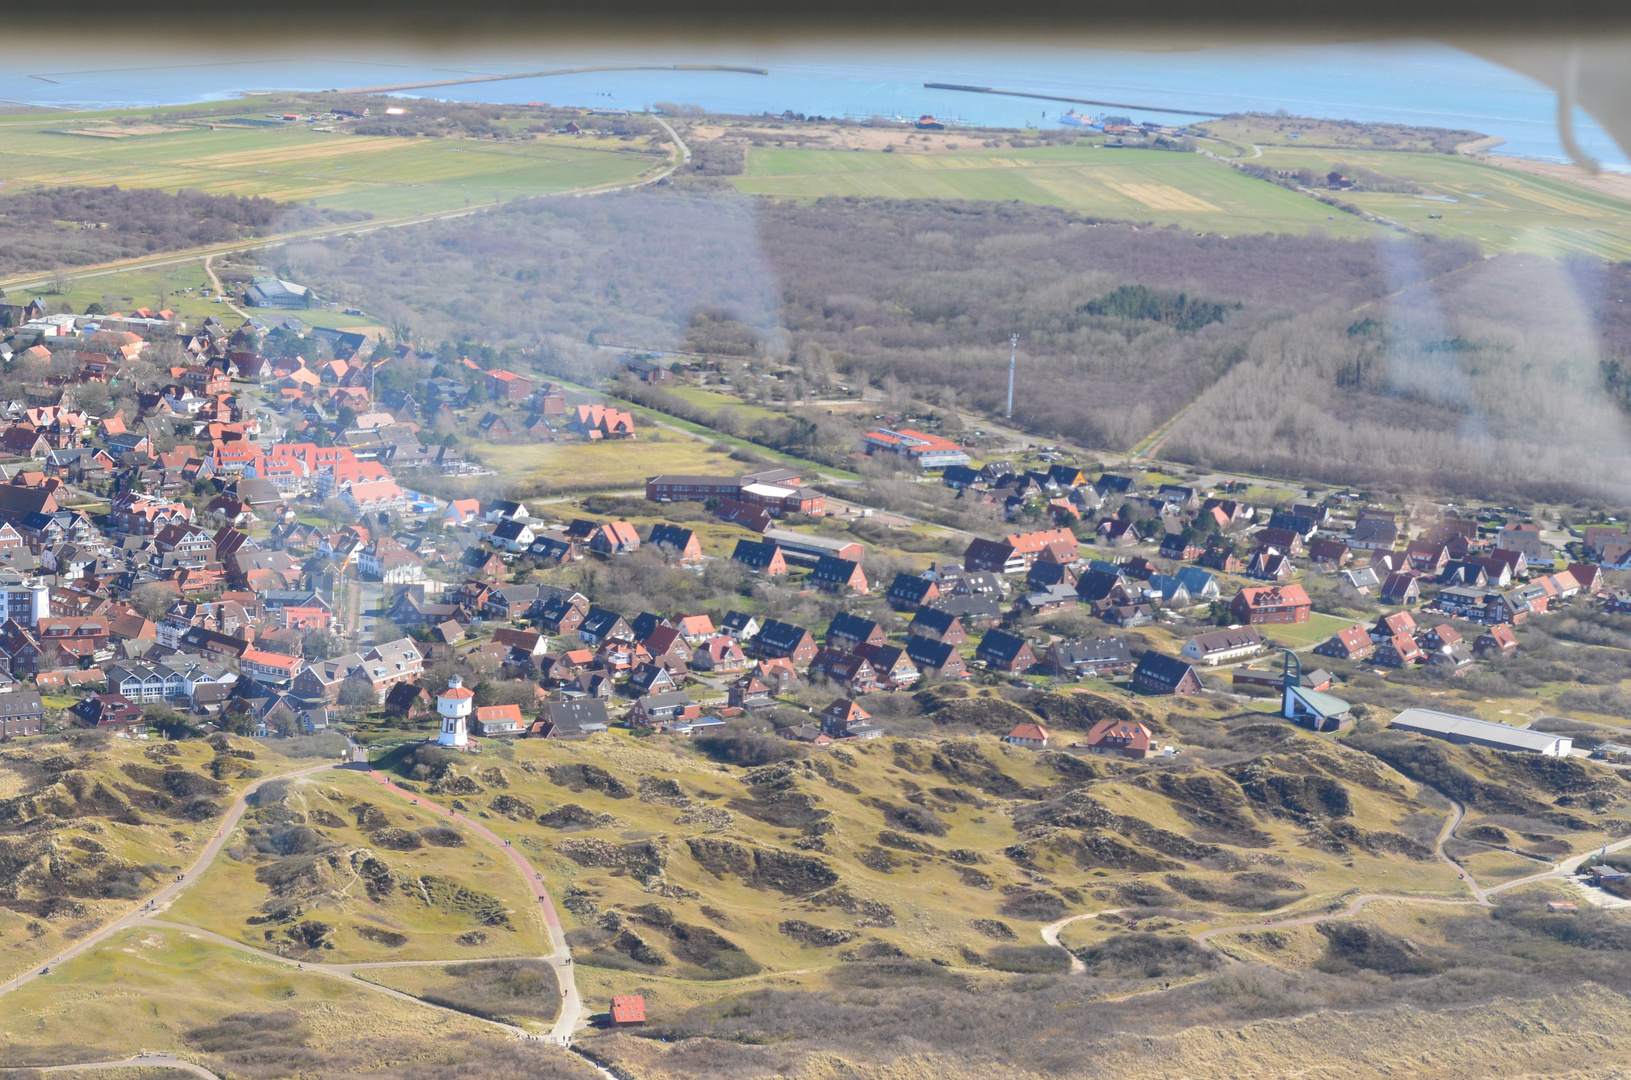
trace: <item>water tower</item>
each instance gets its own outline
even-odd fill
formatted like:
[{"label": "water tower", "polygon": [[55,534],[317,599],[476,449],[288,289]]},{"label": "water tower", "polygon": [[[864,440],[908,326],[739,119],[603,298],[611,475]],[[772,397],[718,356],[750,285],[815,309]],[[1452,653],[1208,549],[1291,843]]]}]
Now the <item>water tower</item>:
[{"label": "water tower", "polygon": [[468,744],[467,721],[473,707],[473,693],[470,689],[463,687],[461,678],[455,674],[449,681],[448,688],[437,697],[437,708],[441,718],[441,727],[438,744],[447,747],[462,748]]}]

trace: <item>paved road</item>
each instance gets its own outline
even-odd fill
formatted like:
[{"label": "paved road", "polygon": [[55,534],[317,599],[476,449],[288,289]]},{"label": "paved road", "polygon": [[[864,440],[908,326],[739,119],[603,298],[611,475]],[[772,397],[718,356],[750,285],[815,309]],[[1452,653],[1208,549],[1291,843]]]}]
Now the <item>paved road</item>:
[{"label": "paved road", "polygon": [[0,1073],[21,1072],[26,1071],[44,1073],[67,1072],[135,1067],[142,1068],[169,1068],[191,1073],[207,1080],[221,1080],[216,1074],[194,1063],[180,1059],[169,1053],[144,1053],[123,1060],[81,1063],[68,1065],[7,1067],[0,1068]]},{"label": "paved road", "polygon": [[138,925],[152,912],[162,910],[202,874],[227,842],[246,809],[248,797],[265,784],[277,780],[284,780],[336,768],[334,763],[326,761],[321,764],[264,778],[247,787],[230,808],[215,836],[209,842],[188,870],[124,916],[110,923],[98,932],[83,939],[53,958],[49,963],[25,972],[0,985],[0,997],[40,978],[46,968],[60,965],[98,946],[115,934]]},{"label": "paved road", "polygon": [[[1504,883],[1485,890],[1486,895],[1492,895],[1512,888],[1545,880],[1565,878],[1575,873],[1582,864],[1598,852],[1587,852],[1555,864],[1551,870]],[[1616,852],[1631,846],[1631,838],[1608,844],[1606,850],[1610,852]]]}]

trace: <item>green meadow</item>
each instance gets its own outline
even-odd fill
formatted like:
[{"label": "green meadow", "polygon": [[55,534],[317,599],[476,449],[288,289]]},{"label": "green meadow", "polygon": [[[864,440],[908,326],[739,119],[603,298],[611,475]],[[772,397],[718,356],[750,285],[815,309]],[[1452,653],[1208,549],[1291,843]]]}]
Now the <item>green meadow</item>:
[{"label": "green meadow", "polygon": [[[1246,175],[1206,155],[1146,150],[1116,150],[1083,143],[1075,146],[928,154],[769,148],[750,149],[745,175],[733,180],[740,191],[788,199],[812,199],[828,196],[1019,201],[1061,207],[1103,217],[1178,226],[1226,235],[1319,229],[1342,236],[1381,236],[1386,230],[1296,192]],[[1631,258],[1631,203],[1575,186],[1456,155],[1375,151],[1265,148],[1255,163],[1274,169],[1310,168],[1321,175],[1340,162],[1420,185],[1421,195],[1334,191],[1333,196],[1425,234],[1475,239],[1488,251],[1521,251],[1555,255],[1589,253],[1615,259]]]},{"label": "green meadow", "polygon": [[1419,185],[1422,193],[1336,192],[1338,197],[1415,230],[1434,235],[1474,239],[1488,251],[1520,251],[1546,255],[1591,254],[1617,260],[1631,258],[1631,203],[1574,185],[1456,155],[1338,150],[1264,148],[1260,164],[1280,171],[1307,167],[1322,175],[1338,164],[1368,169]]},{"label": "green meadow", "polygon": [[6,186],[42,184],[202,190],[366,211],[383,218],[456,210],[465,206],[627,182],[666,165],[666,156],[635,152],[646,144],[572,137],[546,137],[524,142],[358,136],[316,130],[306,123],[264,128],[207,122],[129,124],[124,130],[148,132],[113,136],[72,133],[101,129],[77,116],[38,117],[0,118],[0,179]]},{"label": "green meadow", "polygon": [[829,196],[1014,201],[1061,207],[1114,219],[1150,222],[1224,234],[1282,231],[1302,232],[1318,227],[1340,236],[1374,235],[1378,227],[1341,213],[1291,191],[1248,177],[1204,156],[1166,151],[1109,149],[1087,145],[936,154],[754,148],[749,152],[745,176],[734,179],[738,190],[780,198],[811,199]]}]

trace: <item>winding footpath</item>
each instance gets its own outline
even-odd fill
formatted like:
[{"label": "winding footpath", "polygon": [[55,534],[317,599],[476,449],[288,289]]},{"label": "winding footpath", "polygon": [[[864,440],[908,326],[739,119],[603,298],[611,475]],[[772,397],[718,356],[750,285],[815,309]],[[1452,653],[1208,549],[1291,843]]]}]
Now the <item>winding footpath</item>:
[{"label": "winding footpath", "polygon": [[[483,840],[506,853],[531,890],[551,942],[552,954],[538,958],[552,965],[562,992],[559,1015],[548,1036],[536,1036],[521,1027],[441,1006],[359,976],[366,971],[385,968],[446,965],[450,959],[359,962],[334,964],[310,963],[263,950],[212,931],[159,917],[181,893],[198,880],[229,841],[248,807],[250,798],[267,783],[291,780],[339,768],[360,771],[366,766],[326,763],[262,778],[244,789],[223,818],[216,833],[187,871],[133,909],[45,963],[0,984],[0,997],[26,985],[59,966],[95,948],[120,932],[144,926],[179,931],[194,938],[319,976],[329,977],[422,1007],[440,1010],[492,1026],[522,1040],[542,1040],[571,1050],[572,1036],[584,1019],[584,1007],[575,982],[571,956],[556,909],[543,884],[543,878],[519,850],[479,822],[397,786],[379,771],[367,767],[368,775],[386,791],[438,817],[461,824]],[[22,1069],[50,1072],[141,1066],[175,1067],[210,1080],[217,1080],[216,1073],[167,1053],[144,1053],[128,1059],[67,1065],[0,1068],[0,1075]],[[579,1052],[582,1057],[606,1076],[612,1076],[603,1066]]]},{"label": "winding footpath", "polygon": [[17,1072],[40,1073],[72,1072],[121,1068],[164,1068],[188,1072],[207,1080],[220,1080],[217,1074],[197,1064],[163,1052],[143,1052],[129,1058],[113,1061],[105,1061],[47,1066],[21,1066],[0,1068],[0,1075]]},{"label": "winding footpath", "polygon": [[544,886],[542,874],[533,867],[520,850],[480,823],[462,814],[431,802],[419,795],[399,787],[378,771],[370,769],[368,774],[385,790],[443,818],[458,822],[483,839],[504,851],[517,868],[539,903],[539,910],[553,946],[552,954],[542,958],[553,966],[564,994],[559,1016],[549,1037],[551,1041],[566,1044],[577,1027],[584,1008],[575,983],[570,951],[556,909]]},{"label": "winding footpath", "polygon": [[149,908],[157,910],[166,906],[198,879],[224,847],[247,808],[249,798],[267,783],[288,780],[336,768],[332,761],[260,779],[246,788],[233,803],[213,838],[207,843],[197,859],[183,874],[124,915],[60,953],[47,963],[27,971],[0,985],[1,997],[41,977],[48,968],[65,963],[100,945],[116,934],[139,925],[144,921]]},{"label": "winding footpath", "polygon": [[[1565,879],[1595,853],[1588,852],[1557,863],[1547,871],[1486,888],[1480,886],[1471,874],[1445,852],[1444,845],[1456,832],[1466,817],[1465,806],[1451,799],[1452,811],[1437,835],[1434,848],[1436,858],[1453,869],[1471,894],[1471,899],[1438,898],[1386,893],[1368,893],[1357,896],[1344,908],[1284,919],[1272,918],[1280,912],[1268,912],[1260,921],[1214,928],[1196,933],[1192,938],[1198,943],[1216,950],[1232,964],[1240,964],[1240,960],[1212,942],[1214,937],[1236,933],[1305,926],[1354,916],[1371,903],[1385,901],[1443,906],[1492,907],[1491,896],[1509,889],[1542,881]],[[1119,908],[1072,916],[1042,927],[1039,934],[1047,945],[1060,946],[1059,933],[1070,923],[1124,910]],[[1086,973],[1085,964],[1072,953],[1070,969],[1072,973]],[[1631,846],[1631,837],[1606,846],[1611,853]]]}]

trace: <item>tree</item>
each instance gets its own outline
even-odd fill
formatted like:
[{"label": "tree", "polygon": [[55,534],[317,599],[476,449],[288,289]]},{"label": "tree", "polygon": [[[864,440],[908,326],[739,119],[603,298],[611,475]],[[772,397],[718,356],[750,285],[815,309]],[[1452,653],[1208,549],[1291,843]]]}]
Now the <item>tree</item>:
[{"label": "tree", "polygon": [[172,589],[156,583],[147,583],[139,586],[131,592],[129,599],[131,606],[145,618],[155,622],[161,620],[178,598],[176,592]]},{"label": "tree", "polygon": [[306,659],[317,660],[325,659],[338,655],[340,645],[335,635],[326,630],[316,630],[307,634],[302,641],[302,654]]},{"label": "tree", "polygon": [[378,694],[368,682],[359,678],[348,678],[342,684],[337,701],[342,708],[353,710],[364,711],[377,707],[379,703]]},{"label": "tree", "polygon": [[380,617],[375,620],[373,630],[373,642],[377,645],[397,641],[406,636],[400,626],[390,619],[385,617]]},{"label": "tree", "polygon": [[325,519],[329,522],[331,526],[336,528],[353,523],[357,520],[355,512],[349,504],[340,498],[330,498],[324,502],[322,512]]}]

